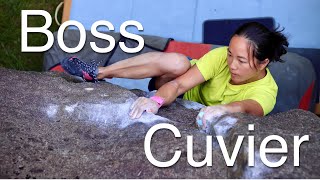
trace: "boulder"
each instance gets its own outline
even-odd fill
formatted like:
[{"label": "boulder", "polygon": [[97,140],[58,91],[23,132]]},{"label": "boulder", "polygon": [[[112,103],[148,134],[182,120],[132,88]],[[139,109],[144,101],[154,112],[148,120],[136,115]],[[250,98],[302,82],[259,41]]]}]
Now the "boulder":
[{"label": "boulder", "polygon": [[[232,114],[221,117],[212,127],[212,131],[208,134],[199,130],[195,124],[195,118],[202,106],[196,103],[185,101],[180,99],[171,105],[160,109],[157,115],[145,113],[140,119],[132,120],[128,115],[130,106],[138,96],[148,96],[148,93],[137,90],[128,90],[106,82],[93,83],[83,82],[73,77],[63,73],[47,72],[26,72],[0,68],[0,107],[0,178],[7,178],[267,178],[319,178],[319,155],[320,119],[310,112],[299,110],[294,110],[265,117],[257,117],[244,114]],[[219,135],[223,136],[229,153],[232,152],[236,139],[239,134],[246,135],[255,135],[255,150],[259,151],[260,142],[266,136],[276,134],[287,140],[289,152],[287,162],[279,168],[269,168],[258,163],[255,167],[247,167],[247,139],[243,143],[233,167],[227,167],[222,153],[215,137]],[[156,132],[152,138],[151,151],[155,159],[162,161],[167,161],[171,159],[176,151],[181,151],[181,156],[175,165],[163,169],[154,165],[146,158],[144,143],[146,134],[150,128],[159,123],[166,123],[174,125],[181,134],[181,138],[175,138],[172,132],[164,129]],[[206,155],[206,138],[209,134],[213,136],[212,147],[212,166],[192,167],[187,161],[187,136],[193,136],[193,157],[195,161],[202,161]],[[293,167],[293,135],[310,135],[309,142],[304,142],[300,148],[300,167]],[[248,127],[250,123],[255,125],[255,131],[249,132]],[[270,145],[274,147],[280,146],[276,142]],[[275,159],[279,156],[270,156]]]}]

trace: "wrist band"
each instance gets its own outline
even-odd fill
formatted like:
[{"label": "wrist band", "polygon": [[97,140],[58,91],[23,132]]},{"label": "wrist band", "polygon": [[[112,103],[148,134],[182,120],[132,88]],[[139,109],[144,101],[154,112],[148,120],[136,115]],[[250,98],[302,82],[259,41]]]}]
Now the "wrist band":
[{"label": "wrist band", "polygon": [[163,98],[159,96],[153,96],[149,98],[151,99],[158,103],[158,107],[160,108],[164,103],[164,98]]}]

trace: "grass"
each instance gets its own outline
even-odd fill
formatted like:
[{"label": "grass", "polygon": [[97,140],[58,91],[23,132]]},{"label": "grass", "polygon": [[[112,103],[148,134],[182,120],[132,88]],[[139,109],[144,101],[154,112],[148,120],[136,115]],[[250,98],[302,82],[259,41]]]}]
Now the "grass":
[{"label": "grass", "polygon": [[[53,20],[50,28],[48,29],[52,32],[57,31],[58,27],[54,20],[54,14],[56,6],[63,0],[0,0],[0,57],[0,67],[4,67],[12,69],[34,71],[42,71],[43,53],[21,53],[21,10],[44,10],[50,13]],[[41,46],[45,44],[47,40],[46,34],[38,33],[28,33],[28,46]],[[45,18],[41,16],[29,16],[28,19],[28,27],[42,27],[45,23]],[[61,9],[58,17],[61,19],[61,15],[62,9]]]}]

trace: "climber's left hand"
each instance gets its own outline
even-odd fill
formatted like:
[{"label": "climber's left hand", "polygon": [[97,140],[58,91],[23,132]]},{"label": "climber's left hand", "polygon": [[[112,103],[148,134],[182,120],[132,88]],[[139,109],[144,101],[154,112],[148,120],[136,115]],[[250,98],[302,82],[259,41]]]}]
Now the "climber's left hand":
[{"label": "climber's left hand", "polygon": [[201,109],[196,119],[197,124],[200,129],[205,130],[208,128],[209,124],[214,123],[218,120],[219,117],[227,113],[228,113],[228,108],[224,105],[218,105],[214,106],[208,106]]}]

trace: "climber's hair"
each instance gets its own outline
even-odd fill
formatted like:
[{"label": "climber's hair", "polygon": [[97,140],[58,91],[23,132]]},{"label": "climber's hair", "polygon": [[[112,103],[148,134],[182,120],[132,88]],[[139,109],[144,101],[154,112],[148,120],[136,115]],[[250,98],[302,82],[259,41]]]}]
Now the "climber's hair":
[{"label": "climber's hair", "polygon": [[289,45],[288,41],[286,36],[282,34],[284,27],[281,31],[278,27],[274,29],[270,30],[268,28],[261,24],[257,22],[250,22],[244,24],[237,29],[233,35],[233,36],[237,35],[246,38],[250,43],[250,47],[248,48],[253,50],[252,51],[250,50],[252,54],[259,62],[263,61],[268,58],[270,62],[277,61],[284,62],[280,59],[281,55],[288,53],[286,49]]}]

